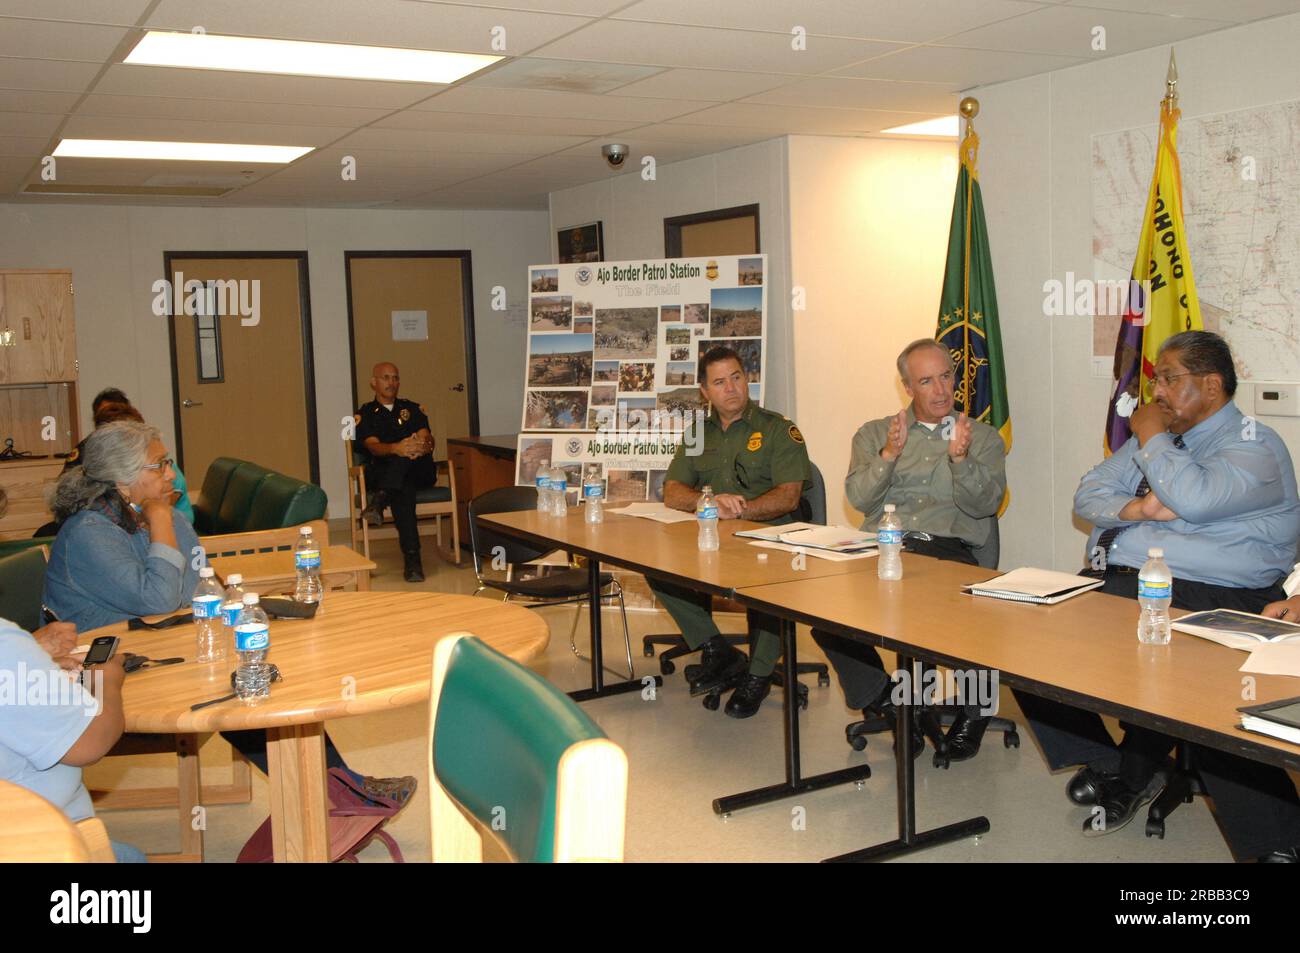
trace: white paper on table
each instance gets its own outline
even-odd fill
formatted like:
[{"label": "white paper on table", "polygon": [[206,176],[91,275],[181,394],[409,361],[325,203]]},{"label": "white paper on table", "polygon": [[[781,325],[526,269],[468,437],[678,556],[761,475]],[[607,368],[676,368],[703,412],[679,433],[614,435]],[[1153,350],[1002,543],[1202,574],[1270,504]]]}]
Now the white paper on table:
[{"label": "white paper on table", "polygon": [[1271,643],[1269,644],[1256,644],[1239,670],[1245,673],[1300,677],[1300,644],[1290,643]]},{"label": "white paper on table", "polygon": [[801,547],[787,544],[760,540],[761,541],[753,541],[748,545],[766,549],[774,549],[791,553],[801,553],[816,558],[832,561],[845,561],[870,558],[878,555],[878,549],[859,553],[843,553],[806,547]]},{"label": "white paper on table", "polygon": [[633,502],[625,507],[608,509],[608,513],[612,513],[649,519],[662,523],[675,523],[692,521],[696,518],[693,514],[678,510],[671,509],[661,502]]}]

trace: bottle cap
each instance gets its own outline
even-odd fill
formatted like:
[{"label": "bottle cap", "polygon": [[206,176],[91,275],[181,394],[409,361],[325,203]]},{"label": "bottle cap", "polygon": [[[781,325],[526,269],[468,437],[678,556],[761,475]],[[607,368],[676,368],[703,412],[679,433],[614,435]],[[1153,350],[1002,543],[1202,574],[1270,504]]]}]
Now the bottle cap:
[{"label": "bottle cap", "polygon": [[1152,547],[1148,549],[1148,558],[1163,558],[1164,552],[1162,548],[1158,547]]},{"label": "bottle cap", "polygon": [[884,504],[884,513],[893,513],[896,509],[895,504]]},{"label": "bottle cap", "polygon": [[243,605],[254,605],[259,603],[259,594],[255,593],[246,593],[243,597]]},{"label": "bottle cap", "polygon": [[200,578],[212,578],[214,575],[214,570],[211,566],[207,566],[200,568],[199,573]]},{"label": "bottle cap", "polygon": [[232,573],[227,576],[227,584],[230,586],[239,586],[242,582],[242,574],[236,573]]},{"label": "bottle cap", "polygon": [[300,535],[305,536],[312,534],[312,529],[309,525],[305,525],[300,527],[299,531]]}]

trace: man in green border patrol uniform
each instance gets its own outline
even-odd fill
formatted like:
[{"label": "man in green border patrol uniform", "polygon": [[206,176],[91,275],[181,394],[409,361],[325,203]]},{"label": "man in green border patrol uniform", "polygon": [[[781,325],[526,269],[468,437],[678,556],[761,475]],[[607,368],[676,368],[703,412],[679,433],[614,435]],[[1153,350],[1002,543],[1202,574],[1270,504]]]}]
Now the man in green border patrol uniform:
[{"label": "man in green border patrol uniform", "polygon": [[[701,358],[698,378],[703,397],[712,407],[703,424],[703,441],[682,441],[664,479],[664,502],[670,508],[693,512],[706,485],[714,490],[720,520],[741,519],[770,523],[788,523],[799,514],[802,496],[811,486],[811,468],[804,439],[791,420],[751,402],[743,362],[732,348],[715,345]],[[725,706],[727,715],[741,719],[754,715],[770,690],[772,673],[781,649],[777,619],[750,611],[747,619],[753,635],[753,657],[747,661],[744,654],[726,642],[712,619],[710,595],[651,579],[650,586],[679,627],[688,646],[701,649],[701,663],[687,671],[692,696],[737,686]],[[688,444],[700,452],[688,453]]]}]

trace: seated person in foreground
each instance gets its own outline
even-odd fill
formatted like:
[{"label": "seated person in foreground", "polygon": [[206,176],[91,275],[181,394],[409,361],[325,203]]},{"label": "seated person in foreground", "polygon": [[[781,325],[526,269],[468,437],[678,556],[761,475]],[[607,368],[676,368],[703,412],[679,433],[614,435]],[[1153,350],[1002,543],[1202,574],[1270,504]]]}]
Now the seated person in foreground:
[{"label": "seated person in foreground", "polygon": [[[721,521],[743,519],[769,523],[789,523],[798,513],[802,494],[811,487],[811,469],[803,436],[791,421],[750,401],[746,376],[740,356],[730,348],[716,345],[703,355],[699,368],[700,391],[712,409],[703,423],[702,451],[692,456],[682,440],[665,476],[664,501],[668,507],[693,513],[706,485],[713,487]],[[711,595],[649,578],[649,585],[680,629],[689,648],[701,650],[701,665],[689,683],[692,696],[737,685],[724,710],[730,717],[745,718],[755,714],[770,690],[772,673],[781,651],[778,620],[755,611],[746,614],[753,637],[753,657],[747,661],[745,655],[725,641],[711,615]]]},{"label": "seated person in foreground", "polygon": [[[140,616],[173,613],[189,604],[197,584],[201,547],[192,527],[171,504],[173,465],[156,429],[134,421],[118,421],[94,431],[86,440],[82,466],[66,471],[55,486],[51,501],[52,512],[64,525],[53,543],[45,578],[44,603],[60,619],[85,631]],[[223,732],[223,736],[263,772],[267,770],[265,731]],[[415,778],[377,779],[359,777],[368,792],[404,800],[415,788]],[[340,755],[326,738],[327,767],[347,768]]]},{"label": "seated person in foreground", "polygon": [[[1292,461],[1285,445],[1271,428],[1243,416],[1232,400],[1237,382],[1232,355],[1224,339],[1210,332],[1192,331],[1171,336],[1161,347],[1155,368],[1153,400],[1133,413],[1130,424],[1133,435],[1116,453],[1084,475],[1074,499],[1076,514],[1095,525],[1088,544],[1094,569],[1105,576],[1102,592],[1136,599],[1138,573],[1152,547],[1161,547],[1173,576],[1172,605],[1189,611],[1222,608],[1257,613],[1285,598],[1280,584],[1293,562],[1300,525],[1300,503]],[[1117,748],[1098,715],[1019,691],[1015,693],[1052,769],[1083,764],[1066,788],[1070,800],[1105,811],[1084,821],[1085,835],[1107,834],[1124,826],[1162,789],[1175,739],[1148,728],[1126,723],[1123,741]],[[1284,769],[1194,744],[1190,752],[1229,846],[1238,857],[1294,862],[1300,839],[1300,799]]]},{"label": "seated person in foreground", "polygon": [[[962,415],[954,417],[954,368],[947,348],[930,338],[911,342],[897,358],[898,371],[911,404],[896,415],[865,423],[853,437],[851,464],[844,486],[850,504],[864,514],[863,530],[875,531],[887,504],[893,504],[905,530],[905,551],[976,565],[974,550],[988,541],[1006,488],[1004,442],[993,427]],[[892,723],[897,717],[890,696],[891,681],[874,646],[814,628],[812,635],[837,671],[849,707],[862,709],[866,718],[881,714]],[[992,713],[981,713],[978,705],[966,705],[945,737],[950,762],[972,758],[978,751]],[[924,736],[914,733],[914,756],[924,748]]]}]

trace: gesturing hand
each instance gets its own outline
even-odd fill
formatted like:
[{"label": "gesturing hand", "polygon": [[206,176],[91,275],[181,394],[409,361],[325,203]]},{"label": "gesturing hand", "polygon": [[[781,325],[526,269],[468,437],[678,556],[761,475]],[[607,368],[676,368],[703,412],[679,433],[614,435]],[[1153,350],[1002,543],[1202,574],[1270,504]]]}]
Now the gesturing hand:
[{"label": "gesturing hand", "polygon": [[903,451],[907,438],[906,407],[891,419],[886,444],[880,452],[880,456],[887,461],[892,461],[897,459]]},{"label": "gesturing hand", "polygon": [[951,433],[949,437],[949,446],[948,455],[953,462],[959,462],[965,458],[969,451],[972,439],[972,426],[969,417],[963,412],[951,423]]}]

